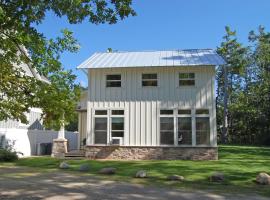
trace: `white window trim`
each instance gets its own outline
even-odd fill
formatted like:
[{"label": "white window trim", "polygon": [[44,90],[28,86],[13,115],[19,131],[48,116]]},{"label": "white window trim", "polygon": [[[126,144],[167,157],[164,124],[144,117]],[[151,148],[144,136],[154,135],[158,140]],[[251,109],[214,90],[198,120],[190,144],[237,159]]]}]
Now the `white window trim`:
[{"label": "white window trim", "polygon": [[[98,109],[93,108],[93,111],[92,116],[93,116],[92,120],[93,128],[93,132],[92,137],[93,145],[104,146],[111,146],[111,142],[112,138],[118,138],[120,137],[112,137],[112,133],[111,122],[112,122],[111,118],[114,117],[122,117],[124,120],[124,130],[118,130],[124,132],[124,136],[120,138],[123,138],[122,139],[122,144],[119,146],[124,145],[125,141],[126,132],[125,129],[126,129],[125,127],[126,119],[125,121],[126,112],[124,108],[107,108],[101,109],[103,108],[96,108]],[[95,118],[107,118],[107,144],[96,144],[95,141]],[[112,115],[112,110],[123,110],[124,112],[124,114],[122,115]],[[107,114],[105,115],[95,115],[95,111],[98,110],[106,110],[107,112]],[[115,129],[114,131],[116,131]]]},{"label": "white window trim", "polygon": [[[159,88],[160,86],[160,74],[157,72],[144,72],[140,74],[140,88],[147,89]],[[142,82],[145,81],[153,81],[151,80],[156,80],[157,82],[157,86],[143,86]],[[157,74],[157,79],[144,79],[142,78],[143,74]]]},{"label": "white window trim", "polygon": [[[104,83],[104,87],[107,89],[120,89],[124,87],[123,84],[124,84],[123,77],[123,73],[119,72],[115,72],[111,73],[107,72],[109,73],[105,73],[104,76],[105,81]],[[107,85],[107,75],[120,75],[121,77],[120,82],[121,80],[121,87],[109,87],[105,86]],[[119,82],[119,80],[109,80],[109,82]]]},{"label": "white window trim", "polygon": [[[138,88],[145,90],[150,89],[155,89],[159,88],[161,84],[159,83],[161,83],[160,78],[160,73],[156,71],[143,71],[145,72],[141,72],[140,75],[139,81],[140,81],[138,84]],[[143,86],[142,83],[143,80],[142,77],[143,74],[157,74],[157,79],[145,79],[148,80],[157,80],[157,86]]]},{"label": "white window trim", "polygon": [[[159,117],[158,123],[159,121],[159,143],[158,141],[159,146],[170,147],[170,146],[175,147],[207,147],[212,146],[211,140],[211,136],[212,132],[211,132],[210,113],[210,108],[206,107],[208,108],[160,108],[159,110],[158,119]],[[191,145],[178,145],[178,121],[177,121],[179,117],[191,117],[192,143]],[[210,136],[209,141],[210,139],[210,144],[208,145],[202,145],[204,144],[198,145],[196,142],[196,117],[208,117],[209,119],[210,132]],[[161,133],[160,128],[160,118],[162,118],[163,117],[172,117],[174,122],[174,145],[167,145],[161,144],[161,140],[160,133]],[[195,114],[197,109],[207,109],[209,110],[209,114]],[[161,114],[160,115],[160,110],[173,110],[173,114],[167,114],[169,115]],[[178,110],[182,110],[181,109],[187,110],[191,110],[191,114],[178,114]]]},{"label": "white window trim", "polygon": [[[196,72],[192,71],[176,71],[175,76],[175,80],[176,88],[180,89],[195,88],[197,87],[197,77]],[[194,79],[193,78],[189,78],[181,79],[182,80],[194,80],[195,83],[196,84],[192,85],[180,86],[179,83],[180,80],[179,75],[181,73],[194,73]]]}]

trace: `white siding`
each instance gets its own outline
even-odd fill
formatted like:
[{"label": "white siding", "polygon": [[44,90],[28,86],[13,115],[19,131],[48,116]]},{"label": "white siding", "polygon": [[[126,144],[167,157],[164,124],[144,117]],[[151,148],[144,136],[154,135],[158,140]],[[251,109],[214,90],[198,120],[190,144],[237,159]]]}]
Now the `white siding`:
[{"label": "white siding", "polygon": [[[159,135],[159,110],[162,108],[188,108],[192,109],[199,108],[208,108],[210,112],[211,140],[211,145],[216,145],[215,100],[215,92],[214,88],[215,66],[198,66],[194,67],[159,67],[139,68],[89,69],[89,97],[87,113],[87,131],[88,137],[87,144],[93,144],[93,115],[94,109],[112,109],[123,108],[125,111],[125,132],[124,145],[131,146],[154,146],[159,145],[160,136]],[[195,86],[178,87],[178,76],[179,72],[195,72]],[[141,73],[158,73],[158,87],[141,87]],[[105,88],[105,74],[122,74],[122,88]]]}]

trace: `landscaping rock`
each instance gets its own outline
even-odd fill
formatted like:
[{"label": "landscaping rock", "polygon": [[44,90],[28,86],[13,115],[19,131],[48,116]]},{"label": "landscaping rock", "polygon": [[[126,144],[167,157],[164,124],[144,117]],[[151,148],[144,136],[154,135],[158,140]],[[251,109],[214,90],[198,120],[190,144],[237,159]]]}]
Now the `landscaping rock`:
[{"label": "landscaping rock", "polygon": [[147,176],[147,172],[144,170],[141,170],[137,171],[137,172],[135,176],[137,178],[146,178]]},{"label": "landscaping rock", "polygon": [[172,176],[168,176],[167,179],[167,180],[172,181],[183,181],[184,179],[184,177],[183,176],[175,175],[170,175]]},{"label": "landscaping rock", "polygon": [[86,172],[90,170],[90,165],[88,164],[82,164],[81,166],[80,164],[79,171],[84,172]]},{"label": "landscaping rock", "polygon": [[268,173],[261,172],[263,173],[259,173],[256,178],[256,182],[261,185],[270,185],[270,175],[266,174]]},{"label": "landscaping rock", "polygon": [[109,167],[107,168],[103,168],[98,172],[101,174],[111,175],[116,173],[116,168]]},{"label": "landscaping rock", "polygon": [[220,172],[216,172],[210,176],[209,179],[211,182],[220,182],[224,181],[224,174]]},{"label": "landscaping rock", "polygon": [[61,162],[59,166],[60,169],[68,169],[69,168],[69,164],[68,164],[65,162]]}]

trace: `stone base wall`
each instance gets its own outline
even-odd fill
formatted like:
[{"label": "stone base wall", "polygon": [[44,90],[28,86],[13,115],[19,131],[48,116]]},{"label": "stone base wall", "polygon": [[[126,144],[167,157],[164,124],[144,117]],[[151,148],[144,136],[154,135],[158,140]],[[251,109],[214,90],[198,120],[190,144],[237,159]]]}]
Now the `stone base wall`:
[{"label": "stone base wall", "polygon": [[67,153],[67,140],[65,139],[55,139],[53,140],[52,155],[50,156],[54,157],[59,158],[64,158],[66,153]]},{"label": "stone base wall", "polygon": [[85,149],[85,154],[86,158],[91,159],[103,159],[124,160],[218,160],[218,151],[217,147],[141,147],[119,146],[87,146]]}]

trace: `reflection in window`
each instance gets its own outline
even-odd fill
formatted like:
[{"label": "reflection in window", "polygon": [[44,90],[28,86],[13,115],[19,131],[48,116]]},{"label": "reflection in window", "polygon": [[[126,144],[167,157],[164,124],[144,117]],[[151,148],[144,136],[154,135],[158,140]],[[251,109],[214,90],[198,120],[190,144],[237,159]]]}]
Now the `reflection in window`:
[{"label": "reflection in window", "polygon": [[174,145],[174,118],[172,117],[161,117],[160,120],[160,144],[163,145]]},{"label": "reflection in window", "polygon": [[196,117],[196,144],[199,145],[210,145],[210,130],[209,117]]},{"label": "reflection in window", "polygon": [[119,74],[116,74],[112,75],[106,75],[106,87],[121,87],[121,75]]},{"label": "reflection in window", "polygon": [[178,120],[178,144],[181,145],[191,145],[192,143],[192,122],[191,117],[179,117]]},{"label": "reflection in window", "polygon": [[142,74],[142,86],[156,86],[158,85],[158,81],[157,74]]},{"label": "reflection in window", "polygon": [[122,117],[112,117],[111,120],[111,133],[112,137],[124,137],[124,118]]},{"label": "reflection in window", "polygon": [[179,86],[194,86],[195,84],[195,73],[179,73]]}]

